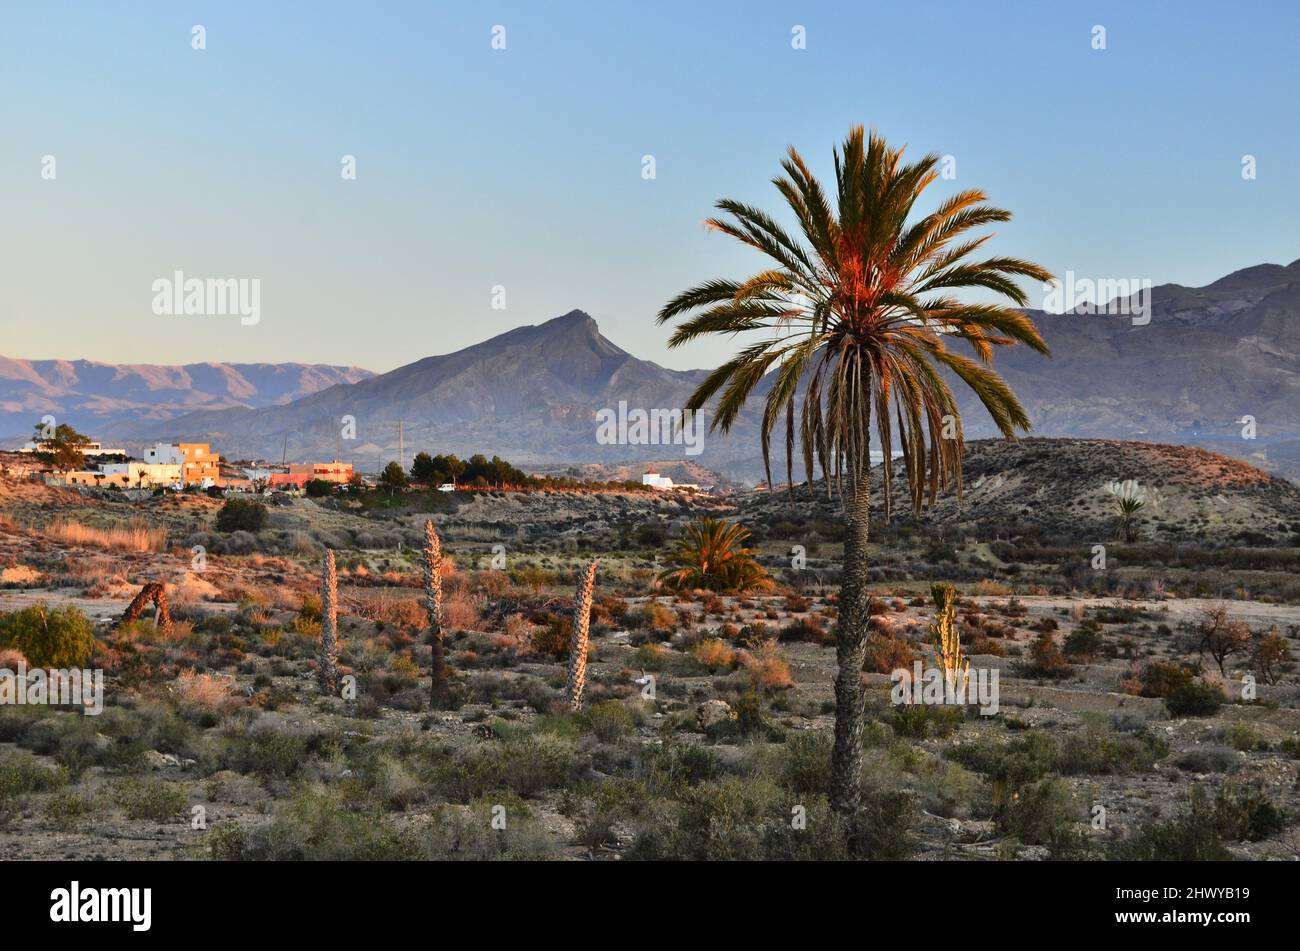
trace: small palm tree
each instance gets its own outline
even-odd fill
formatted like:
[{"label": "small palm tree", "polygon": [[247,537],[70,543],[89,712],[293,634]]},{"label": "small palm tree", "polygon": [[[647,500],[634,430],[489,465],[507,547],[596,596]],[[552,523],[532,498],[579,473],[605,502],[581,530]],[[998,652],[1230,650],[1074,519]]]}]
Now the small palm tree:
[{"label": "small palm tree", "polygon": [[[855,126],[834,155],[835,189],[829,196],[793,147],[774,182],[800,227],[797,238],[761,209],[729,199],[716,203],[729,220],[709,219],[705,224],[767,255],[769,267],[744,280],[712,280],[687,290],[666,304],[658,315],[659,323],[685,317],[669,339],[674,348],[706,335],[758,333],[758,339],[708,375],[687,403],[695,411],[717,398],[713,429],[730,430],[750,396],[765,391],[760,429],[764,461],[770,472],[770,435],[784,417],[787,477],[793,490],[793,456],[797,438],[809,484],[817,460],[830,490],[840,489],[846,526],[837,641],[836,718],[830,803],[840,813],[854,812],[860,800],[864,693],[861,677],[866,650],[870,443],[873,421],[883,458],[890,461],[897,436],[912,505],[918,510],[946,484],[959,486],[963,439],[957,406],[945,372],[972,389],[1005,437],[1030,428],[1028,416],[1006,383],[989,367],[994,347],[1022,343],[1045,355],[1048,347],[1023,311],[995,303],[963,303],[953,293],[978,288],[1023,307],[1029,301],[1015,279],[1051,280],[1051,275],[1038,265],[1012,257],[970,258],[990,235],[968,238],[971,229],[1011,219],[1009,212],[986,205],[983,191],[966,189],[942,201],[934,211],[908,224],[917,200],[938,175],[936,154],[909,164],[879,136]],[[892,463],[883,467],[886,516],[891,495]],[[970,346],[975,360],[949,350],[956,342]]]},{"label": "small palm tree", "polygon": [[1138,520],[1141,511],[1145,506],[1145,492],[1136,480],[1126,480],[1122,482],[1111,482],[1107,489],[1113,500],[1116,514],[1124,541],[1129,544],[1136,540]]},{"label": "small palm tree", "polygon": [[750,533],[740,525],[717,519],[706,518],[687,525],[668,556],[673,565],[660,573],[659,580],[668,587],[678,591],[699,590],[736,592],[772,587],[771,579],[754,558],[751,550],[743,547]]}]

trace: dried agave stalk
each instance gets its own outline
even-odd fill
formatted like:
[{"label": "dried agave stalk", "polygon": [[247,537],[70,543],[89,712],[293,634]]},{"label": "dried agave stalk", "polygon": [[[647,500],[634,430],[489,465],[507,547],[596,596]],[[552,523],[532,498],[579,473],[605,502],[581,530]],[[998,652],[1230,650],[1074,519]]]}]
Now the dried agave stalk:
[{"label": "dried agave stalk", "polygon": [[423,577],[426,605],[430,628],[430,640],[432,648],[431,677],[431,706],[435,709],[448,709],[451,704],[449,676],[445,658],[442,619],[442,551],[440,541],[431,520],[427,520],[425,527],[425,542],[423,552]]},{"label": "dried agave stalk", "polygon": [[332,550],[326,548],[323,564],[321,604],[321,633],[318,660],[318,679],[322,694],[331,695],[337,691],[338,638],[337,615],[338,598],[335,556]]},{"label": "dried agave stalk", "polygon": [[592,560],[579,579],[576,595],[575,615],[570,646],[566,700],[574,712],[580,709],[586,682],[590,619],[598,561]]}]

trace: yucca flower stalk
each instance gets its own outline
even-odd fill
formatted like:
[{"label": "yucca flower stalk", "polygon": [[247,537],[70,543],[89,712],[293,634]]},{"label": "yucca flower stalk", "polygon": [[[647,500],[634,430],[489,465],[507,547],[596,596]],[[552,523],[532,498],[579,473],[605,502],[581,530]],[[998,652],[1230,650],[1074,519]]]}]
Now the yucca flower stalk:
[{"label": "yucca flower stalk", "polygon": [[442,710],[449,709],[451,703],[449,673],[445,658],[442,601],[442,552],[440,540],[431,520],[426,520],[422,565],[427,617],[430,625],[431,663],[431,705],[433,709]]},{"label": "yucca flower stalk", "polygon": [[576,712],[581,709],[587,674],[587,661],[591,612],[598,561],[593,560],[579,577],[575,597],[575,615],[573,621],[569,655],[566,700],[572,711]]},{"label": "yucca flower stalk", "polygon": [[[1009,256],[971,257],[991,236],[969,237],[971,229],[1010,220],[1010,212],[987,206],[982,190],[961,190],[940,201],[934,211],[913,220],[914,205],[939,175],[937,154],[909,163],[879,135],[854,126],[834,156],[835,188],[828,194],[793,147],[774,182],[799,229],[793,235],[769,214],[752,205],[726,199],[716,204],[726,217],[708,219],[706,225],[766,255],[765,268],[743,280],[718,279],[697,285],[669,301],[657,315],[660,323],[683,317],[669,340],[674,348],[700,337],[752,335],[754,341],[707,376],[685,407],[697,411],[716,401],[711,428],[729,431],[752,395],[762,395],[761,442],[768,477],[771,434],[784,419],[787,480],[792,484],[796,442],[811,485],[815,461],[843,503],[846,528],[837,637],[836,718],[830,803],[841,814],[855,813],[860,800],[865,693],[861,677],[866,653],[870,443],[873,424],[884,460],[885,517],[889,517],[893,446],[899,445],[912,507],[918,510],[947,484],[961,489],[962,426],[949,378],[970,387],[1005,437],[1030,429],[1029,417],[1007,384],[990,366],[994,348],[1019,343],[1045,355],[1049,349],[1024,311],[1029,299],[1016,280],[1049,281],[1052,274],[1036,264]],[[969,290],[988,292],[1013,304],[963,302],[956,294]],[[949,349],[958,343],[970,346],[974,360]]]},{"label": "yucca flower stalk", "polygon": [[930,631],[937,663],[946,676],[953,672],[960,672],[963,677],[968,676],[970,663],[969,659],[963,657],[959,633],[955,625],[956,605],[956,588],[951,584],[940,582],[931,585],[931,594],[936,608]]},{"label": "yucca flower stalk", "polygon": [[326,548],[323,559],[321,605],[321,631],[318,655],[318,681],[322,695],[334,695],[338,686],[338,642],[337,609],[338,600],[335,556],[332,550]]}]

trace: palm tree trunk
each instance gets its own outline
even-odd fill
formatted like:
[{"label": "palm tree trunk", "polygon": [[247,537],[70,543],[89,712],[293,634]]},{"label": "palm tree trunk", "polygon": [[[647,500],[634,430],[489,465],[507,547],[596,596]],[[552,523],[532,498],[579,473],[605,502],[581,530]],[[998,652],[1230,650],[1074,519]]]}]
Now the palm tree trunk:
[{"label": "palm tree trunk", "polygon": [[831,807],[840,815],[849,815],[857,809],[861,796],[862,742],[865,693],[862,680],[869,615],[867,582],[868,568],[867,546],[869,535],[869,465],[850,460],[847,477],[849,491],[844,498],[845,536],[837,631],[837,655],[838,671],[834,686],[836,705],[830,800]]}]

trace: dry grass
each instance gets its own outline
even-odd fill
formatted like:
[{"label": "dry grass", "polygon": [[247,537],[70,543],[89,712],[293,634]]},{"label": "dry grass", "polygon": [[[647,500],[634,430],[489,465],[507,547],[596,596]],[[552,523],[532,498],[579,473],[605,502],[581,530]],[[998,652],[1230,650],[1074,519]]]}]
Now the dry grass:
[{"label": "dry grass", "polygon": [[735,660],[735,651],[719,639],[712,638],[701,641],[693,647],[692,654],[698,662],[712,670],[731,668]]},{"label": "dry grass", "polygon": [[209,673],[198,673],[191,668],[180,672],[176,682],[176,691],[185,700],[205,709],[219,711],[226,707],[231,701],[231,681],[224,677]]},{"label": "dry grass", "polygon": [[751,684],[756,687],[772,689],[785,689],[793,686],[794,682],[792,678],[789,665],[778,653],[774,645],[769,643],[752,653],[745,651],[738,651],[736,655],[744,667]]},{"label": "dry grass", "polygon": [[102,528],[86,525],[67,518],[56,518],[45,529],[46,536],[58,542],[85,547],[96,547],[117,550],[141,552],[156,552],[165,550],[167,534],[165,529],[151,527],[141,522],[133,521],[128,524]]},{"label": "dry grass", "polygon": [[17,671],[19,664],[26,664],[26,659],[22,653],[15,649],[9,648],[0,648],[0,669],[13,671]]},{"label": "dry grass", "polygon": [[457,592],[443,601],[443,626],[449,630],[477,630],[480,622],[481,612],[481,599]]},{"label": "dry grass", "polygon": [[367,590],[355,597],[355,610],[356,614],[370,621],[390,623],[404,629],[417,630],[424,628],[427,624],[427,615],[420,600],[383,589]]}]

